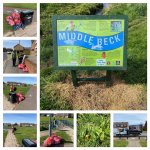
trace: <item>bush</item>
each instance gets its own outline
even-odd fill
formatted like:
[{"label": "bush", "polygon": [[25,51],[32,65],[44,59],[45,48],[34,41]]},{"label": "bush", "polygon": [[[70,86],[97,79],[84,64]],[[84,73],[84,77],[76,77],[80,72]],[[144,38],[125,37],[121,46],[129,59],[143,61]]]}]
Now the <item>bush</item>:
[{"label": "bush", "polygon": [[104,13],[104,14],[109,15],[128,15],[129,22],[128,35],[128,42],[127,49],[128,53],[127,66],[127,71],[115,71],[116,74],[123,80],[127,83],[130,84],[147,83],[147,20],[146,16],[147,12],[147,5],[145,4],[114,4],[110,6],[110,8],[105,10]]},{"label": "bush", "polygon": [[42,69],[40,73],[41,76],[45,78],[46,77],[51,75],[53,71],[53,67],[48,67],[43,69]]},{"label": "bush", "polygon": [[80,147],[109,147],[110,145],[110,115],[108,114],[78,114],[77,125],[77,145]]}]

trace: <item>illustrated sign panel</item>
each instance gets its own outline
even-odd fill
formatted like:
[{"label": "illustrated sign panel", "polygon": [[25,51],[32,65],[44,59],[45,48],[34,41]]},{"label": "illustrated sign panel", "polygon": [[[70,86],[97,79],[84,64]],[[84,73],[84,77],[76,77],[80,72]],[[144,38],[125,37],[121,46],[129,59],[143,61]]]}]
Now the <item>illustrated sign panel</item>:
[{"label": "illustrated sign panel", "polygon": [[55,64],[57,67],[68,68],[96,68],[111,70],[112,68],[117,69],[126,69],[127,58],[126,57],[127,54],[126,49],[127,20],[125,16],[121,16],[117,18],[117,16],[100,16],[67,16],[54,16],[53,19],[53,29],[56,31],[53,31],[54,39],[54,44]]}]

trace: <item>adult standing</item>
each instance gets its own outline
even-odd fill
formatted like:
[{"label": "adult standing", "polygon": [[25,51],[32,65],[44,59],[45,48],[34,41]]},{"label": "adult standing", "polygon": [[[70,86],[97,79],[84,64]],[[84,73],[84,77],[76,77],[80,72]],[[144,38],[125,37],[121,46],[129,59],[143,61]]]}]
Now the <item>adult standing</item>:
[{"label": "adult standing", "polygon": [[17,55],[15,50],[13,50],[12,55],[12,59],[13,67],[17,66],[16,65],[16,61]]}]

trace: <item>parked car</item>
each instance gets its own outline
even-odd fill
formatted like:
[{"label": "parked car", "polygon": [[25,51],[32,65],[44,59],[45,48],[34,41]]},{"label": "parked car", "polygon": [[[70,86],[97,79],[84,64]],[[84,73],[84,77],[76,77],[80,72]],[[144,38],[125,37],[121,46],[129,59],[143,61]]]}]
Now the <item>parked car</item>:
[{"label": "parked car", "polygon": [[117,136],[124,136],[131,135],[135,136],[140,135],[143,131],[143,126],[141,125],[130,125],[129,128],[115,128],[114,131],[114,135]]}]

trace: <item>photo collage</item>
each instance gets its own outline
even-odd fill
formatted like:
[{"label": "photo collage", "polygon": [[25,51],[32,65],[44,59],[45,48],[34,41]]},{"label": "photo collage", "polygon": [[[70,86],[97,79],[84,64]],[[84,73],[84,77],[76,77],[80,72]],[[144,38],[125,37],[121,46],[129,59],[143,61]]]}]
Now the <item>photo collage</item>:
[{"label": "photo collage", "polygon": [[128,147],[132,149],[144,149],[148,150],[150,146],[149,110],[149,98],[148,91],[149,87],[148,72],[149,72],[147,59],[149,58],[148,53],[148,18],[150,3],[146,0],[134,0],[134,3],[126,0],[112,2],[98,1],[66,1],[42,0],[24,1],[18,0],[14,1],[10,0],[3,0],[0,2],[1,14],[0,16],[4,26],[0,27],[1,33],[1,49],[3,46],[3,55],[0,55],[2,61],[1,66],[1,87],[3,99],[1,106],[1,123],[0,128],[3,132],[1,135],[1,149],[9,148],[16,149],[23,147],[34,147],[37,149],[44,149],[47,147],[54,149],[64,149],[75,150],[80,148],[85,150],[92,149],[118,149]]}]

